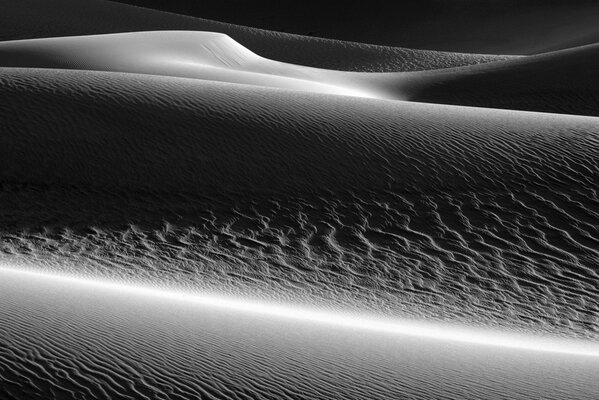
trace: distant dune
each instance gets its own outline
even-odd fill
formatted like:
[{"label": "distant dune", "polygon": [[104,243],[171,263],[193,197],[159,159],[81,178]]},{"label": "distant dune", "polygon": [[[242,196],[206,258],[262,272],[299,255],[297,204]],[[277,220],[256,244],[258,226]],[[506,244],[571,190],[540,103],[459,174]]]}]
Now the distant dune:
[{"label": "distant dune", "polygon": [[387,92],[379,85],[369,84],[369,74],[318,69],[279,62],[260,57],[224,34],[212,32],[182,31],[154,31],[99,35],[77,36],[0,42],[0,67],[25,67],[120,72],[191,78],[214,81],[219,81],[313,92],[365,97],[389,97],[402,96],[398,93]]},{"label": "distant dune", "polygon": [[485,107],[599,116],[599,73],[599,44],[580,47],[512,60],[476,66],[409,74],[409,78],[403,78],[402,89],[405,98],[416,101]]},{"label": "distant dune", "polygon": [[224,33],[257,54],[271,59],[315,67],[359,71],[406,71],[466,65],[509,58],[505,56],[485,56],[473,54],[461,54],[377,46],[286,34],[162,12],[101,0],[54,0],[50,2],[45,0],[0,0],[2,11],[0,15],[0,40],[9,40],[64,36],[98,34],[154,30],[183,30],[208,31]]},{"label": "distant dune", "polygon": [[209,32],[185,31],[148,31],[103,35],[76,36],[0,42],[0,66],[16,67],[72,69],[136,73],[200,79],[313,92],[385,99],[406,100],[437,103],[585,115],[599,115],[599,101],[595,95],[599,90],[599,81],[593,72],[599,67],[599,45],[592,45],[529,57],[439,70],[404,73],[362,73],[327,70],[274,61],[259,56],[224,34]]},{"label": "distant dune", "polygon": [[389,46],[471,53],[504,54],[533,54],[589,44],[599,41],[599,4],[593,0],[427,0],[397,2],[387,1],[351,2],[336,0],[321,1],[263,0],[241,2],[233,0],[210,2],[179,0],[119,0],[119,2],[260,28],[292,33]]}]

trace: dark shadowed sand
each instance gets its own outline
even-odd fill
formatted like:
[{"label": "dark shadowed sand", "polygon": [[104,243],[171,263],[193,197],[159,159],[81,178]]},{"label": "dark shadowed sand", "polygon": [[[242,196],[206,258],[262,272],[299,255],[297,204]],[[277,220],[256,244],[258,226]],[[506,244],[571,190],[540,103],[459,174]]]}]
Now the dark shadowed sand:
[{"label": "dark shadowed sand", "polygon": [[599,4],[593,0],[486,0],[482,1],[462,0],[424,0],[400,3],[387,1],[353,2],[338,0],[318,1],[264,0],[249,2],[226,0],[215,2],[195,2],[184,0],[118,0],[118,2],[260,28],[305,35],[390,46],[472,53],[503,54],[532,54],[591,44],[599,41]]},{"label": "dark shadowed sand", "polygon": [[[0,398],[314,398],[506,398],[593,399],[596,392],[597,357],[491,347],[313,324],[163,301],[103,287],[61,283],[34,272],[164,287],[198,294],[209,293],[272,304],[316,307],[330,313],[365,312],[387,321],[398,318],[486,329],[490,332],[519,332],[533,341],[543,335],[595,347],[599,336],[599,84],[595,72],[599,64],[599,47],[581,39],[593,26],[564,24],[571,36],[547,37],[542,49],[555,51],[523,57],[455,53],[380,46],[267,31],[98,0],[0,1],[0,258],[1,266],[34,271],[33,276],[0,271]],[[559,17],[560,6],[550,3],[545,24]],[[570,8],[575,17],[593,9],[587,4]]]}]

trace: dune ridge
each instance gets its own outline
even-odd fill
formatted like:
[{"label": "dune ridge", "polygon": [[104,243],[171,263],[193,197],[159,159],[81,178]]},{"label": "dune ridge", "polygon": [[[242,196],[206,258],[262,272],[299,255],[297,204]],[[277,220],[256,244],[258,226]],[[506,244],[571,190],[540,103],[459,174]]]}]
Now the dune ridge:
[{"label": "dune ridge", "polygon": [[20,67],[93,70],[115,72],[124,72],[200,79],[315,92],[366,97],[386,96],[375,85],[368,85],[366,74],[319,69],[279,62],[260,57],[224,34],[212,32],[180,31],[152,31],[101,35],[77,36],[0,42],[0,67]]},{"label": "dune ridge", "polygon": [[403,85],[407,98],[414,101],[547,112],[599,116],[599,79],[596,72],[599,67],[599,44],[583,46],[511,60],[491,63],[484,65],[408,74],[412,76]]},{"label": "dune ridge", "polygon": [[595,95],[599,88],[599,82],[593,72],[599,65],[599,44],[528,57],[431,71],[388,73],[360,73],[315,68],[275,61],[259,56],[224,34],[211,32],[173,31],[147,31],[115,34],[79,36],[0,42],[0,66],[92,70],[149,74],[227,82],[312,92],[364,97],[532,111],[599,116],[599,101]]},{"label": "dune ridge", "polygon": [[3,253],[7,261],[122,279],[161,280],[175,284],[234,293],[374,310],[385,313],[545,330],[564,335],[596,337],[598,245],[599,241],[596,184],[598,171],[597,118],[366,99],[170,77],[71,70],[3,68],[0,78],[2,120],[7,122],[0,147],[3,194]]},{"label": "dune ridge", "polygon": [[0,41],[38,38],[130,32],[135,31],[177,30],[207,31],[224,33],[252,51],[264,57],[279,61],[321,68],[357,71],[403,71],[429,69],[472,64],[510,58],[506,56],[483,55],[414,50],[403,48],[378,46],[281,33],[168,13],[101,0],[88,0],[83,3],[78,0],[22,0],[18,2],[1,0],[3,12],[0,16]]},{"label": "dune ridge", "polygon": [[56,284],[35,278],[19,279],[0,273],[0,375],[0,397],[8,399],[122,399],[175,399],[206,398],[227,400],[256,398],[272,400],[284,398],[305,399],[362,399],[366,398],[393,399],[405,397],[451,399],[467,397],[474,399],[527,399],[538,395],[554,400],[569,396],[592,400],[598,385],[595,379],[599,366],[595,357],[578,357],[454,344],[382,334],[364,334],[358,331],[249,316],[241,312],[219,311],[99,289],[91,290],[75,285]]},{"label": "dune ridge", "polygon": [[[276,32],[97,0],[0,0],[0,268],[0,301],[0,397],[10,399],[131,398],[292,399],[374,398],[509,399],[593,399],[597,391],[597,358],[588,355],[599,344],[599,85],[595,72],[599,63],[599,44],[562,49],[595,41],[594,3],[566,7],[558,0],[544,1],[542,22],[522,25],[540,10],[540,0],[476,2],[462,17],[480,16],[473,24],[461,24],[453,10],[471,2],[430,0],[409,7],[441,6],[418,18],[378,14],[378,20],[408,21],[396,31],[428,30],[411,42],[445,49],[555,51],[529,56],[465,54],[364,44],[368,35],[336,14],[360,38],[358,43]],[[464,331],[446,330],[456,342],[436,343],[422,337],[399,337],[396,324],[377,324],[391,320],[468,328],[467,332],[495,332],[464,345]],[[173,300],[180,291],[224,307],[216,310]],[[571,354],[528,351],[567,342]],[[515,350],[499,331],[527,340]],[[170,290],[166,292],[139,290],[140,286]],[[252,306],[263,306],[263,312],[248,312]],[[226,7],[227,0],[207,6]],[[348,321],[347,315],[369,317]]]}]

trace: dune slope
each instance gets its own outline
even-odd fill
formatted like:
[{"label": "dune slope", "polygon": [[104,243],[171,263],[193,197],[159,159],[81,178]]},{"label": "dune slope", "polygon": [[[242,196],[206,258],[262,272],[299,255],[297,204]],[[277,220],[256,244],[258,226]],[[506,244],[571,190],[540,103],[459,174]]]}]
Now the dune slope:
[{"label": "dune slope", "polygon": [[208,31],[224,33],[257,54],[274,60],[322,68],[359,71],[400,71],[439,68],[480,63],[507,58],[501,57],[413,50],[402,48],[377,46],[280,33],[162,12],[101,0],[55,0],[51,2],[44,0],[0,0],[0,27],[0,40],[15,40],[47,37],[70,36],[156,30],[183,30]]},{"label": "dune slope", "polygon": [[0,392],[2,399],[41,399],[45,400],[96,399],[265,399],[387,399],[410,398],[461,399],[527,399],[538,396],[550,400],[569,398],[593,400],[599,387],[595,378],[599,371],[599,362],[596,357],[562,355],[433,341],[425,339],[350,330],[323,325],[267,318],[228,310],[216,309],[114,291],[69,284],[58,284],[33,277],[18,279],[0,271]]},{"label": "dune slope", "polygon": [[257,55],[224,34],[211,32],[183,31],[147,31],[115,34],[79,36],[0,42],[0,66],[13,67],[62,68],[136,73],[201,79],[322,93],[388,99],[406,99],[424,102],[598,116],[599,112],[598,98],[599,82],[594,73],[599,66],[599,44],[512,60],[438,70],[406,73],[362,73],[327,70],[274,61]]},{"label": "dune slope", "polygon": [[571,335],[595,337],[597,330],[599,215],[596,189],[599,155],[597,118],[457,107],[326,95],[188,79],[104,72],[3,68],[0,77],[2,134],[0,145],[3,258],[12,262],[128,279],[158,280],[185,286],[335,306],[367,308],[378,312],[541,329]]},{"label": "dune slope", "polygon": [[535,56],[477,66],[410,74],[399,79],[403,86],[400,90],[407,94],[409,99],[417,101],[524,110],[599,116],[599,77],[596,72],[599,68],[599,43]]},{"label": "dune slope", "polygon": [[182,31],[152,31],[101,35],[76,36],[0,42],[0,66],[9,67],[57,68],[137,73],[220,81],[314,92],[366,97],[392,96],[369,82],[370,74],[319,69],[274,61],[259,56],[224,34],[212,32]]},{"label": "dune slope", "polygon": [[[599,83],[599,45],[588,45],[530,56],[493,56],[388,47],[275,32],[99,0],[0,0],[0,397],[15,400],[34,398],[203,398],[224,399],[505,398],[592,399],[597,391],[599,324]],[[402,25],[389,44],[408,34],[412,41],[441,48],[533,52],[589,43],[597,38],[596,5],[585,1],[566,7],[559,0],[426,1],[409,7],[430,11],[413,20],[407,10],[398,17],[365,3],[380,19]],[[359,14],[349,5],[333,14],[356,31],[347,36],[330,21],[331,37],[375,38],[350,21]],[[216,10],[231,2],[207,4]],[[455,10],[471,5],[463,16]],[[258,0],[242,7],[268,4]],[[541,9],[547,13],[530,23]]]}]

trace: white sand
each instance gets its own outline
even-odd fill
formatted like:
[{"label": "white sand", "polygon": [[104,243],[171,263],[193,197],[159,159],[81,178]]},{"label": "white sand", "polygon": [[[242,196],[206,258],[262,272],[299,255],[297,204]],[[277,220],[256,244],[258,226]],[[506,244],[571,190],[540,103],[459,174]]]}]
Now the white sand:
[{"label": "white sand", "polygon": [[211,32],[179,31],[157,31],[25,40],[0,43],[0,66],[91,70],[135,73],[200,79],[313,92],[368,97],[385,97],[384,92],[373,85],[368,85],[366,74],[326,70],[279,62],[260,57],[224,34]]}]

